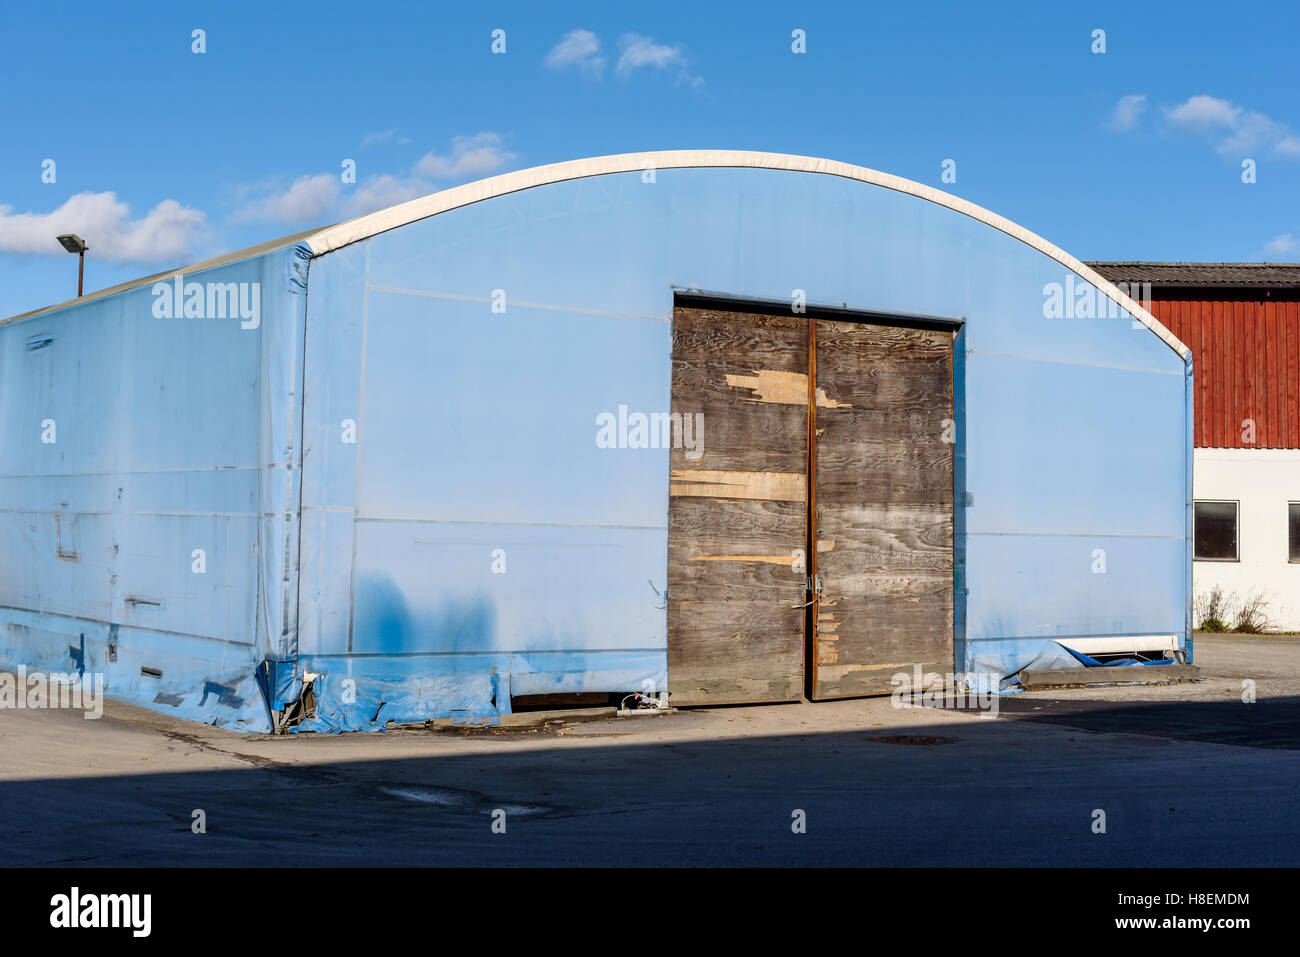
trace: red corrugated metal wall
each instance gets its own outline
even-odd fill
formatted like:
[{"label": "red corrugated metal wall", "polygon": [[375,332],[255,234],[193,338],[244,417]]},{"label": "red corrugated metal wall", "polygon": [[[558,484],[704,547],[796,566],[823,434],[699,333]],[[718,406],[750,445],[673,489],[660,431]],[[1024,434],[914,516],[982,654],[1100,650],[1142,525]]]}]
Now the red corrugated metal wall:
[{"label": "red corrugated metal wall", "polygon": [[[1283,298],[1258,293],[1256,298],[1198,299],[1152,290],[1151,313],[1193,351],[1195,383],[1195,447],[1300,448],[1300,297],[1291,292]],[[1242,440],[1246,418],[1255,421],[1255,442]]]}]

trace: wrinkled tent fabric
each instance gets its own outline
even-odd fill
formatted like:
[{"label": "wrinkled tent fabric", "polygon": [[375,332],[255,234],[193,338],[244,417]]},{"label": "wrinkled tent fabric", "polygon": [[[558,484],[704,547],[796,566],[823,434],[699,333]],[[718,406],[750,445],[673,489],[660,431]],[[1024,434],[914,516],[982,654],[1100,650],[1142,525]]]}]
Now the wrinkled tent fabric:
[{"label": "wrinkled tent fabric", "polygon": [[[265,657],[296,655],[297,579],[290,572],[298,542],[301,360],[309,250],[295,245],[187,277],[205,283],[259,283],[261,304],[258,328],[241,330],[239,319],[210,320],[156,319],[151,287],[143,286],[0,328],[4,366],[0,408],[5,434],[0,449],[0,592],[0,662],[49,674],[74,670],[70,649],[84,647],[83,670],[105,674],[110,696],[188,718],[245,730],[269,730],[267,711],[254,674]],[[53,443],[34,441],[46,420],[54,425]],[[194,574],[195,549],[204,551],[205,572]],[[53,338],[38,351],[28,351],[33,336]]]},{"label": "wrinkled tent fabric", "polygon": [[[0,324],[3,515],[0,523],[0,663],[67,672],[74,647],[119,699],[237,730],[261,731],[311,683],[317,714],[298,730],[380,730],[387,721],[497,720],[517,695],[666,689],[667,448],[613,456],[595,445],[594,415],[623,405],[648,412],[669,409],[674,287],[787,302],[801,288],[811,301],[875,311],[964,318],[956,373],[959,496],[955,512],[955,670],[1012,675],[1069,638],[1172,634],[1190,656],[1190,353],[1166,329],[1084,265],[1019,226],[927,187],[831,161],[716,150],[600,158],[497,177],[179,272],[194,282],[260,282],[262,323],[155,319],[152,286],[173,272]],[[1119,305],[1119,319],[1044,319],[1044,287],[1069,280]],[[44,419],[59,423],[55,446],[32,441]],[[191,553],[206,550],[207,573],[193,574]],[[492,572],[493,550],[505,549],[508,573]],[[1105,572],[1091,571],[1095,550],[1105,551]]]}]

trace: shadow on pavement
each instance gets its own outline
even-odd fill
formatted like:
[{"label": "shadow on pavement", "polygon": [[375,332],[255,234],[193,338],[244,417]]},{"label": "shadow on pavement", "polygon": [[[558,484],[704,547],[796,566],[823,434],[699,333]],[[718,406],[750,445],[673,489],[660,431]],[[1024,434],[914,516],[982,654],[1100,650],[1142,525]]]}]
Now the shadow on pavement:
[{"label": "shadow on pavement", "polygon": [[[1220,748],[1156,738],[1078,733],[1033,722],[1188,737],[1195,742],[1251,737],[1271,743],[1294,727],[1294,700],[1232,705],[1071,703],[1072,711],[1057,713],[1040,700],[1043,711],[1000,720],[937,721],[920,712],[909,726],[818,733],[651,740],[657,730],[620,739],[499,737],[461,753],[442,742],[436,755],[324,761],[329,751],[279,739],[285,758],[248,757],[244,768],[102,775],[0,782],[7,865],[539,865],[865,865],[1122,866],[1294,865],[1300,857],[1300,816],[1296,816],[1300,760],[1269,743],[1253,748]],[[207,833],[191,832],[194,810],[204,811]],[[492,832],[493,811],[505,811],[506,834]],[[1097,809],[1106,812],[1106,834],[1092,831]],[[798,810],[806,816],[806,834],[791,830]],[[233,750],[214,752],[209,763],[229,762]]]}]

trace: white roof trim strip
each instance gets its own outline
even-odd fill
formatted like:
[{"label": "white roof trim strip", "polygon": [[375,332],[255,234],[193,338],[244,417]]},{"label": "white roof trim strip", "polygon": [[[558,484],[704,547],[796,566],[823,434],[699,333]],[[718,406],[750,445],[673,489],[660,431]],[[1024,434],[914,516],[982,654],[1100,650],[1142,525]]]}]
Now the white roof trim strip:
[{"label": "white roof trim strip", "polygon": [[566,162],[509,173],[459,186],[318,230],[301,233],[240,250],[207,261],[128,282],[75,299],[1,320],[5,324],[82,304],[153,283],[239,261],[305,241],[316,256],[421,219],[498,196],[538,186],[587,177],[652,169],[697,168],[761,168],[826,174],[864,182],[912,195],[974,218],[1017,239],[1051,257],[1086,280],[1143,323],[1186,360],[1191,351],[1145,309],[1091,268],[1025,228],[963,199],[900,177],[827,159],[751,151],[715,150],[680,150],[622,154]]},{"label": "white roof trim strip", "polygon": [[877,171],[826,159],[752,151],[714,150],[679,150],[621,154],[565,162],[509,173],[445,190],[320,230],[306,240],[316,256],[421,219],[498,196],[538,186],[587,177],[634,171],[711,167],[758,168],[828,174],[867,183],[912,195],[971,217],[1013,237],[1051,257],[1096,287],[1154,332],[1186,361],[1191,351],[1143,307],[1082,262],[1028,230],[977,205],[919,183]]}]

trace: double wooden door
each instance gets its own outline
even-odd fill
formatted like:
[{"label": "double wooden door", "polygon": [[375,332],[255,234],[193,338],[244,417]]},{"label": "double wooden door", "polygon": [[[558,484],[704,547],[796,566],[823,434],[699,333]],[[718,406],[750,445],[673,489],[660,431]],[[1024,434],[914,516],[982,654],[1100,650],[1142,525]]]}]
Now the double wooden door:
[{"label": "double wooden door", "polygon": [[674,312],[672,412],[703,417],[691,448],[672,448],[669,523],[668,636],[669,685],[674,705],[841,697],[890,691],[892,675],[915,666],[946,672],[952,667],[953,331],[943,328],[817,318],[785,312],[747,312],[679,306]]}]

